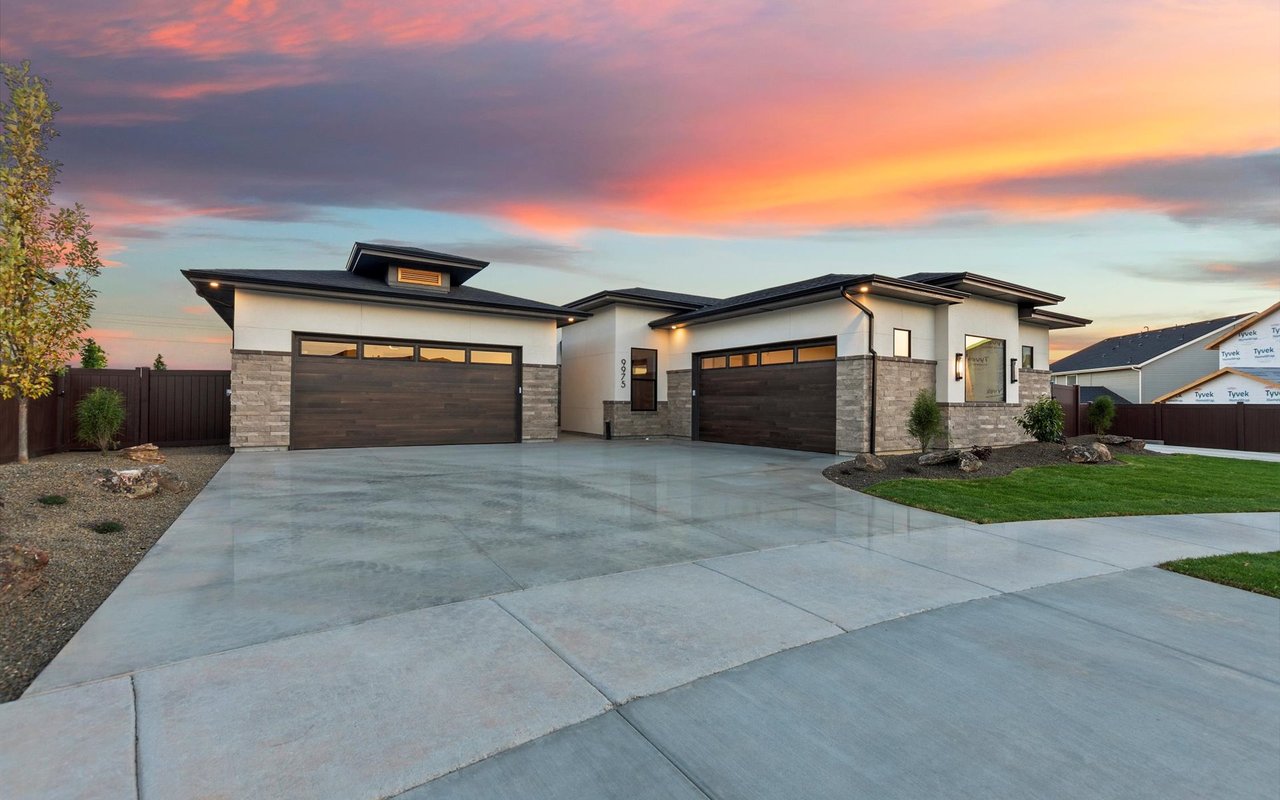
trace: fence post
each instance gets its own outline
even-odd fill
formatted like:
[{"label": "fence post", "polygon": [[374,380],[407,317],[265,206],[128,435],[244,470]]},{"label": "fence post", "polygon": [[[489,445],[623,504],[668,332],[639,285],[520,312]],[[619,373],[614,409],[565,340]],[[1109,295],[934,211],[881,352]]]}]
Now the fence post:
[{"label": "fence post", "polygon": [[64,371],[55,377],[54,387],[55,397],[55,416],[56,414],[54,452],[62,452],[66,449],[65,438],[67,434],[65,421],[67,400],[66,396],[68,377],[68,371]]},{"label": "fence post", "polygon": [[138,399],[136,411],[138,418],[136,429],[138,440],[135,444],[142,444],[150,441],[149,424],[149,411],[150,393],[149,389],[150,377],[150,367],[137,367],[138,387]]}]

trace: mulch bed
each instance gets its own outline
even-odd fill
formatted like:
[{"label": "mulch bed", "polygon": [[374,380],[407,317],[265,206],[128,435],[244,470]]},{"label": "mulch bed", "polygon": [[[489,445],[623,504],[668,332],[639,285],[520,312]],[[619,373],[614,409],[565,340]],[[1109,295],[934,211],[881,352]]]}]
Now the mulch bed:
[{"label": "mulch bed", "polygon": [[[1033,442],[993,449],[991,456],[977,472],[969,473],[961,472],[955,463],[927,466],[918,465],[918,453],[882,456],[887,468],[880,472],[868,472],[852,469],[848,461],[826,468],[822,474],[831,481],[851,489],[860,490],[882,482],[907,478],[948,479],[964,480],[997,477],[1009,474],[1019,468],[1059,465],[1077,466],[1083,469],[1112,468],[1123,465],[1117,461],[1089,464],[1073,464],[1064,458],[1061,444]],[[1089,435],[1070,438],[1069,444],[1092,444],[1097,437]],[[1110,447],[1113,455],[1127,455],[1133,452],[1122,446]],[[1144,455],[1159,455],[1145,450]]]},{"label": "mulch bed", "polygon": [[[232,451],[225,447],[164,448],[168,466],[189,484],[182,493],[161,492],[138,500],[110,493],[92,483],[100,468],[124,469],[142,466],[119,456],[85,452],[62,453],[33,459],[28,465],[0,465],[0,552],[7,552],[16,544],[49,553],[48,565],[40,572],[41,584],[27,594],[19,587],[0,593],[0,703],[16,699],[131,570],[225,462]],[[120,521],[124,529],[113,533],[96,533],[90,526],[105,521]],[[37,498],[59,494],[68,500],[64,505],[42,505]]]}]

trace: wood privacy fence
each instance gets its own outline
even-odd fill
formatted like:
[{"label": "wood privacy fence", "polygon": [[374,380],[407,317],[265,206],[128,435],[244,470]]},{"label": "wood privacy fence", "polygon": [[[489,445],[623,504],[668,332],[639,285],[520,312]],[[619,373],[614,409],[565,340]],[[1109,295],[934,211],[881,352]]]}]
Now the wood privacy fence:
[{"label": "wood privacy fence", "polygon": [[[120,437],[122,447],[151,442],[163,446],[228,445],[230,429],[230,372],[224,371],[186,370],[153,370],[144,367],[135,369],[71,369],[54,379],[54,392],[49,396],[29,402],[29,449],[32,456],[77,449],[92,449],[76,440],[74,414],[75,405],[94,388],[107,387],[119,390],[125,399],[126,421]],[[0,400],[0,464],[12,461],[17,457],[17,400]]]},{"label": "wood privacy fence", "polygon": [[[1117,405],[1115,419],[1110,433],[1160,441],[1170,445],[1265,452],[1280,452],[1280,405],[1266,405],[1237,403],[1228,405],[1148,404]],[[1093,432],[1087,421],[1088,403],[1079,403],[1079,387],[1053,385],[1053,395],[1063,406],[1066,413],[1066,436]]]}]

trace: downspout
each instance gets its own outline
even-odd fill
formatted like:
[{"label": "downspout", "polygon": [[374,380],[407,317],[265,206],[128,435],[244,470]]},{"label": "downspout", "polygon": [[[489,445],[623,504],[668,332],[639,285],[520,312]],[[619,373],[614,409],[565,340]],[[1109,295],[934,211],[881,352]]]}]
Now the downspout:
[{"label": "downspout", "polygon": [[1128,366],[1128,368],[1137,372],[1138,376],[1138,404],[1143,404],[1143,377],[1141,367]]},{"label": "downspout", "polygon": [[874,313],[856,297],[849,294],[848,287],[841,287],[841,293],[844,298],[863,312],[868,320],[868,348],[871,358],[871,391],[869,420],[870,426],[868,442],[869,442],[869,453],[876,454],[877,374],[877,355],[874,345]]}]

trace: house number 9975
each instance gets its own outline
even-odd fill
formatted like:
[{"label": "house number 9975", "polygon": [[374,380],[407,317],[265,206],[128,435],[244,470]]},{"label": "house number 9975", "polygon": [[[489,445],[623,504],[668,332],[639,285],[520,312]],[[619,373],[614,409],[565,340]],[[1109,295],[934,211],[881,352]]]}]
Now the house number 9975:
[{"label": "house number 9975", "polygon": [[627,384],[627,358],[620,359],[620,388],[626,388]]}]

